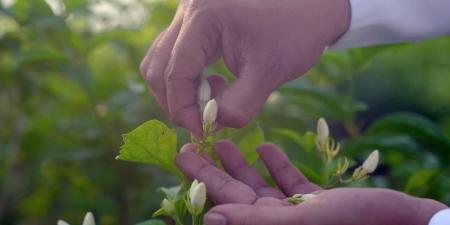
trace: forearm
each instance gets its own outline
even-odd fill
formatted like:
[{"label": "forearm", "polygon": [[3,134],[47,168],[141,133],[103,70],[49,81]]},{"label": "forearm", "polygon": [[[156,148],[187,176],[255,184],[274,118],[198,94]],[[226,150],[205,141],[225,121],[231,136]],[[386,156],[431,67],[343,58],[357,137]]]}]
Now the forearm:
[{"label": "forearm", "polygon": [[381,44],[405,42],[409,42],[442,36],[450,34],[450,0],[430,0],[426,1],[422,0],[350,0],[352,15],[350,27],[348,31],[335,43],[331,47],[335,49],[342,49]]}]

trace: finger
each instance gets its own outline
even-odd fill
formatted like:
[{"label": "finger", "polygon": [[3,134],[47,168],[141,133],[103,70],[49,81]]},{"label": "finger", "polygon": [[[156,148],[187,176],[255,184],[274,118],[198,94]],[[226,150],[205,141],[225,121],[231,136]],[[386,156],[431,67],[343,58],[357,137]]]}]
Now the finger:
[{"label": "finger", "polygon": [[252,188],[260,197],[266,197],[285,198],[284,194],[277,190],[270,187],[266,182],[260,175],[254,167],[250,166],[240,152],[238,148],[235,144],[230,141],[226,140],[219,140],[215,145],[215,150],[221,161],[224,168],[226,172],[236,179],[246,184]]},{"label": "finger", "polygon": [[259,198],[254,204],[256,206],[285,206],[286,204],[281,200],[277,198],[271,197],[261,197],[263,198]]},{"label": "finger", "polygon": [[246,125],[260,110],[271,93],[276,87],[278,82],[267,77],[263,78],[260,74],[257,74],[249,69],[247,74],[241,76],[229,86],[218,100],[219,111],[218,112],[218,123],[222,125],[236,128],[240,128]]},{"label": "finger", "polygon": [[318,186],[309,182],[307,178],[294,166],[290,162],[286,154],[276,146],[270,143],[266,143],[259,146],[257,150],[263,162],[267,168],[269,172],[276,182],[280,188],[287,196],[291,196],[295,194],[303,194],[308,193],[319,190],[321,189]]},{"label": "finger", "polygon": [[222,76],[218,75],[212,75],[207,78],[207,79],[211,87],[211,98],[215,98],[221,94],[226,87],[226,81]]},{"label": "finger", "polygon": [[256,193],[248,186],[234,179],[229,175],[209,163],[204,159],[197,155],[190,152],[181,152],[176,159],[176,163],[178,167],[185,175],[191,179],[196,179],[205,183],[208,195],[216,204],[231,203],[245,203],[250,204],[256,201],[257,197]]},{"label": "finger", "polygon": [[306,222],[307,215],[293,206],[258,206],[238,204],[227,204],[214,207],[205,215],[204,220],[205,225],[275,225],[293,225],[291,224],[308,225]]},{"label": "finger", "polygon": [[193,19],[189,18],[187,22],[183,24],[180,34],[173,49],[165,77],[166,81],[168,106],[171,120],[176,124],[189,130],[199,137],[202,136],[201,116],[197,102],[197,93],[196,86],[198,79],[201,75],[203,69],[207,62],[207,59],[213,57],[216,48],[213,40],[217,39],[219,33],[215,30],[213,30],[213,26],[209,26],[209,21],[204,19]]},{"label": "finger", "polygon": [[141,73],[142,73],[153,95],[157,101],[164,111],[168,112],[167,100],[166,87],[164,76],[164,72],[168,64],[169,58],[175,42],[181,28],[184,11],[183,7],[179,7],[170,26],[166,30],[165,32],[161,34],[159,40],[155,41],[149,51],[149,54],[145,58],[143,62],[142,69]]},{"label": "finger", "polygon": [[[188,144],[183,145],[181,149],[180,148],[180,153],[187,152],[188,152],[192,153],[197,154],[197,150],[198,146],[197,144],[190,143]],[[214,161],[208,153],[204,152],[202,153],[199,154],[199,155],[208,162],[213,165],[215,165],[215,163]]]}]

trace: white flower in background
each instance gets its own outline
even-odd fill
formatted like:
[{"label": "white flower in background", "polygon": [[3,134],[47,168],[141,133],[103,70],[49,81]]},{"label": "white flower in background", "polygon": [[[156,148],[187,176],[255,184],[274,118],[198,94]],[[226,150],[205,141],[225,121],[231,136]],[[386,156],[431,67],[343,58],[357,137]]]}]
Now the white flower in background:
[{"label": "white flower in background", "polygon": [[1,5],[5,8],[9,8],[14,5],[14,4],[16,0],[0,0]]},{"label": "white flower in background", "polygon": [[63,15],[64,14],[66,10],[64,2],[61,0],[45,0],[46,4],[47,3],[54,14],[54,15],[59,16]]},{"label": "white flower in background", "polygon": [[207,125],[212,125],[215,123],[217,116],[218,111],[218,107],[217,103],[215,99],[211,99],[213,100],[209,100],[206,105],[203,114],[203,123]]},{"label": "white flower in background", "polygon": [[95,220],[93,215],[92,212],[87,212],[84,218],[82,225],[95,225]]},{"label": "white flower in background", "polygon": [[209,100],[210,100],[211,96],[211,88],[209,83],[206,79],[202,79],[199,87],[198,100],[198,102],[202,109]]},{"label": "white flower in background", "polygon": [[206,201],[206,187],[204,183],[203,182],[199,182],[195,179],[192,183],[188,194],[190,207],[191,209],[191,214],[195,215],[199,215],[203,209],[204,206]]},{"label": "white flower in background", "polygon": [[[92,212],[87,212],[84,218],[82,225],[95,225],[95,220],[93,215]],[[57,223],[57,225],[68,225],[70,224],[63,220],[58,220]]]},{"label": "white flower in background", "polygon": [[317,126],[317,137],[319,142],[321,143],[325,143],[327,140],[329,136],[329,129],[327,124],[324,118],[320,118],[318,121]]},{"label": "white flower in background", "polygon": [[363,169],[368,173],[372,173],[377,168],[379,160],[379,152],[378,150],[374,150],[367,158],[364,162],[362,166]]},{"label": "white flower in background", "polygon": [[57,223],[57,225],[70,225],[70,224],[63,220],[58,220]]}]

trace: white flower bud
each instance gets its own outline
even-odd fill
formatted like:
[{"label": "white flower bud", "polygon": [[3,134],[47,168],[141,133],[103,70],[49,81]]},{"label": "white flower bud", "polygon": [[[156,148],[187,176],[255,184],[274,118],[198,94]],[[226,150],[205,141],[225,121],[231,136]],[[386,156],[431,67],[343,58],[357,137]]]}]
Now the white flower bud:
[{"label": "white flower bud", "polygon": [[57,225],[70,225],[70,224],[63,220],[58,220],[57,223]]},{"label": "white flower bud", "polygon": [[211,88],[209,83],[206,79],[202,79],[199,87],[198,98],[198,102],[202,107],[205,106],[206,102],[207,102],[210,100],[211,96]]},{"label": "white flower bud", "polygon": [[217,103],[215,99],[211,99],[213,100],[209,100],[206,105],[203,114],[203,123],[206,124],[210,124],[210,125],[215,123],[217,117],[218,109]]},{"label": "white flower bud", "polygon": [[377,168],[379,160],[379,152],[377,149],[370,154],[364,162],[362,166],[363,169],[368,173],[372,173]]},{"label": "white flower bud", "polygon": [[324,118],[320,118],[318,121],[317,126],[317,137],[319,141],[319,142],[324,143],[328,139],[329,135],[329,129],[327,124]]},{"label": "white flower bud", "polygon": [[192,214],[196,215],[200,214],[203,209],[204,206],[206,201],[206,187],[204,183],[200,181],[200,183],[196,180],[195,179],[191,186],[189,192],[189,202],[192,209]]},{"label": "white flower bud", "polygon": [[84,218],[82,225],[95,225],[95,220],[93,215],[92,212],[87,212]]},{"label": "white flower bud", "polygon": [[315,194],[304,194],[301,196],[301,200],[304,202],[314,199],[316,196]]}]

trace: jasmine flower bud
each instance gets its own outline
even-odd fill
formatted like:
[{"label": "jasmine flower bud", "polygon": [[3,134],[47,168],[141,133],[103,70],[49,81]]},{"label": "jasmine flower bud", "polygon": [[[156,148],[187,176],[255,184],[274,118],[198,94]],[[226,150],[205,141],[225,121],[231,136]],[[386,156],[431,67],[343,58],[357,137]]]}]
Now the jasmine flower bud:
[{"label": "jasmine flower bud", "polygon": [[58,220],[57,223],[57,225],[70,225],[70,224],[63,220]]},{"label": "jasmine flower bud", "polygon": [[93,212],[87,212],[84,218],[82,225],[95,225],[95,222],[94,217],[92,213]]},{"label": "jasmine flower bud", "polygon": [[209,100],[206,105],[203,114],[203,123],[208,125],[212,125],[215,123],[217,116],[218,111],[218,107],[217,103],[215,99],[211,99],[213,100]]},{"label": "jasmine flower bud", "polygon": [[377,168],[379,160],[379,152],[380,151],[376,150],[372,152],[364,162],[362,166],[363,169],[368,173],[372,173]]},{"label": "jasmine flower bud", "polygon": [[198,102],[202,109],[209,100],[210,100],[211,96],[211,88],[209,83],[206,79],[202,79],[199,87],[198,98]]},{"label": "jasmine flower bud", "polygon": [[324,118],[320,118],[318,121],[317,126],[317,136],[319,143],[323,143],[322,144],[326,142],[329,136],[329,129],[327,124]]},{"label": "jasmine flower bud", "polygon": [[206,201],[206,187],[204,183],[202,182],[199,183],[197,180],[194,180],[191,186],[188,194],[190,207],[189,205],[191,214],[195,215],[199,215],[203,209],[204,206]]}]

